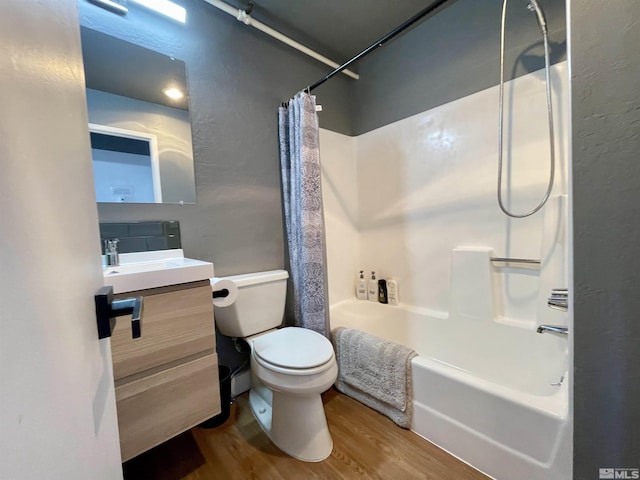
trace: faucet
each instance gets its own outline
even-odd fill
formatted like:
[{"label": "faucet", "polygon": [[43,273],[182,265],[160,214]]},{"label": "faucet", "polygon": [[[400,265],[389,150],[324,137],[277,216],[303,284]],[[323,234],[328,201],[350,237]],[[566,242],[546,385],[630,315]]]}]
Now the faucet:
[{"label": "faucet", "polygon": [[566,327],[561,326],[545,325],[540,325],[537,329],[537,333],[543,333],[547,332],[551,333],[555,333],[563,335],[568,335],[568,328]]},{"label": "faucet", "polygon": [[553,288],[551,294],[551,295],[548,299],[547,303],[549,307],[557,310],[564,311],[568,310],[568,288]]},{"label": "faucet", "polygon": [[107,266],[119,266],[119,261],[118,246],[119,240],[117,239],[107,240],[104,241],[105,249],[105,253]]}]

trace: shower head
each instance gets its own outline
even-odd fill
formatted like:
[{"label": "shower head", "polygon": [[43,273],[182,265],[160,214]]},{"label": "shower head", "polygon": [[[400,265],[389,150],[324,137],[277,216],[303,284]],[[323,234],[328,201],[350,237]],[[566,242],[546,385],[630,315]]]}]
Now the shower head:
[{"label": "shower head", "polygon": [[537,0],[529,0],[529,3],[527,7],[530,11],[535,12],[541,30],[542,30],[543,34],[547,34],[547,26],[545,17],[544,13]]}]

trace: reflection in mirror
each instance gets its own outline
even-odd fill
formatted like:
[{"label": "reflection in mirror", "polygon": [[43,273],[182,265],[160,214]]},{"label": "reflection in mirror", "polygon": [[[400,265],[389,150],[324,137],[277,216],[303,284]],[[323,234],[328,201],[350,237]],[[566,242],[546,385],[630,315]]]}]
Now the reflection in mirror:
[{"label": "reflection in mirror", "polygon": [[181,61],[85,27],[81,27],[82,45],[87,91],[87,101],[97,202],[140,203],[196,203],[191,130],[188,107],[188,98],[185,63]]},{"label": "reflection in mirror", "polygon": [[157,203],[162,203],[162,196],[156,135],[148,134],[94,124],[89,124],[92,152],[96,198],[98,202]]}]

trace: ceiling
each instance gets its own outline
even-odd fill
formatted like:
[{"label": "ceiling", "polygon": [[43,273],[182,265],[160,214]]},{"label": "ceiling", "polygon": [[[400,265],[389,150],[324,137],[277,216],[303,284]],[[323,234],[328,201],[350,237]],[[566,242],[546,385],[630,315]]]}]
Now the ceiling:
[{"label": "ceiling", "polygon": [[[255,5],[251,16],[271,27],[340,63],[346,61],[413,16],[434,2],[433,0],[279,0],[253,0]],[[246,8],[250,0],[224,0],[237,8]]]}]

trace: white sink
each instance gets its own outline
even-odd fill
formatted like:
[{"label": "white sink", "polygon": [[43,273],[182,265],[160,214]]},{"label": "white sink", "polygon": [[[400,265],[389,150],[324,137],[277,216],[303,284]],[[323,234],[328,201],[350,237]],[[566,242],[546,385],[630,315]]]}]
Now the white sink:
[{"label": "white sink", "polygon": [[103,268],[104,284],[112,286],[115,294],[148,289],[171,285],[207,280],[214,276],[213,263],[185,258],[182,249],[167,250],[123,254],[119,255],[120,265],[116,266],[108,266]]}]

